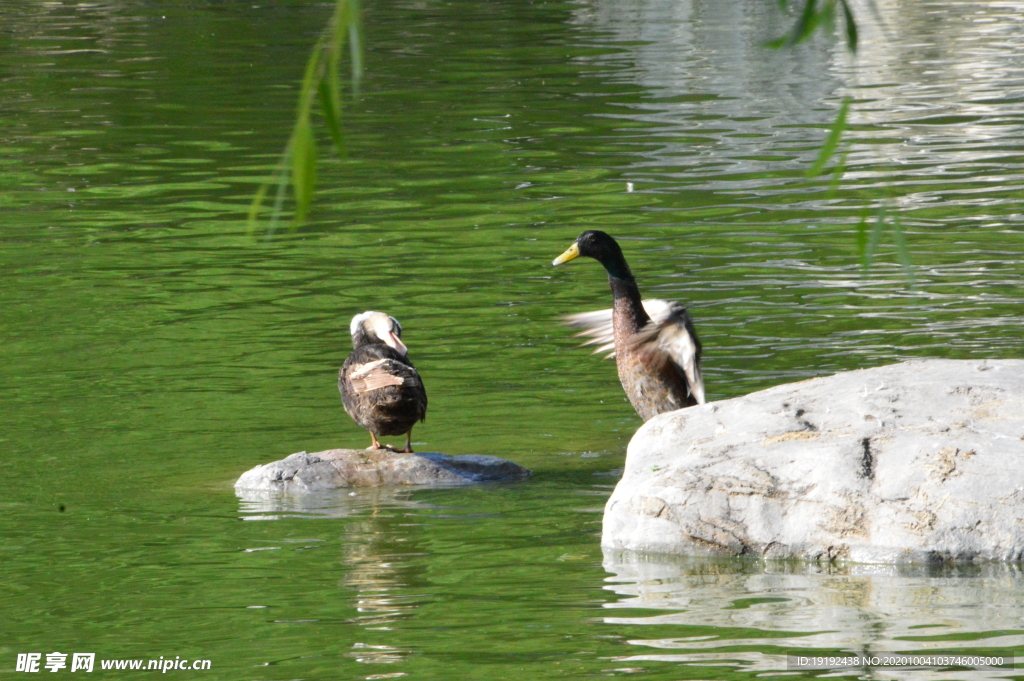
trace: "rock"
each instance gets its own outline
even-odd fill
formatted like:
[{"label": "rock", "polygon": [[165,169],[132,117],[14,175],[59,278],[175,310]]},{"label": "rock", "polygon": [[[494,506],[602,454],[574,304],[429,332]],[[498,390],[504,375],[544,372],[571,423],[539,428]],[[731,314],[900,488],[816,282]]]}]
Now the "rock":
[{"label": "rock", "polygon": [[743,555],[768,558],[834,559],[870,563],[982,560],[1021,560],[1024,556],[1024,360],[977,361],[915,360],[891,366],[851,372],[779,386],[742,397],[661,414],[643,425],[630,442],[624,473],[605,509],[602,545],[607,548],[698,555]]},{"label": "rock", "polygon": [[367,450],[334,449],[310,454],[303,452],[295,453],[282,460],[256,466],[242,475],[235,483],[235,490],[286,492],[300,494],[341,487],[385,486],[390,485],[449,486],[481,482],[520,479],[530,475],[530,471],[514,463],[492,456],[474,455],[450,456],[438,453],[398,453],[386,450]]}]

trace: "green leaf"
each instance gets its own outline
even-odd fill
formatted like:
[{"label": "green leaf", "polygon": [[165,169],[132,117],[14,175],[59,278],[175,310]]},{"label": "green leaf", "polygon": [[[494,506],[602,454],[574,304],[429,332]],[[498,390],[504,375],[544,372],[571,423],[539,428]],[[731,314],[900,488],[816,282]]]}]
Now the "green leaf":
[{"label": "green leaf", "polygon": [[342,131],[340,120],[340,94],[337,87],[332,87],[330,76],[321,81],[319,90],[321,110],[326,127],[334,142],[337,153],[341,155],[345,153],[343,129]]},{"label": "green leaf", "polygon": [[832,125],[828,136],[814,164],[804,173],[808,177],[813,177],[819,174],[825,165],[830,159],[838,145],[843,133],[847,126],[847,117],[850,104],[852,100],[848,95],[844,99],[835,120]]},{"label": "green leaf", "polygon": [[808,38],[813,32],[820,22],[821,17],[816,10],[817,0],[806,0],[803,11],[796,25],[790,35],[789,44],[794,45]]},{"label": "green leaf", "polygon": [[[344,139],[341,115],[342,105],[340,67],[346,40],[349,41],[353,92],[357,93],[362,70],[360,11],[360,0],[335,0],[335,9],[327,26],[312,50],[304,71],[296,105],[295,124],[277,169],[277,188],[268,232],[273,233],[279,224],[289,184],[291,184],[296,205],[292,224],[302,224],[309,214],[316,181],[316,143],[311,121],[313,105],[319,104],[325,126],[339,154],[344,154]],[[249,210],[250,231],[255,225],[271,183],[266,183],[259,188]]]},{"label": "green leaf", "polygon": [[835,4],[836,0],[826,0],[826,1],[817,15],[815,27],[816,28],[823,25],[829,27],[834,26],[835,20]]},{"label": "green leaf", "polygon": [[856,52],[858,43],[858,27],[853,13],[849,5],[848,0],[840,0],[844,13],[848,47],[851,52]]},{"label": "green leaf", "polygon": [[315,141],[309,119],[297,121],[290,145],[291,153],[291,168],[293,192],[296,205],[295,224],[302,224],[308,215],[316,179],[316,148]]},{"label": "green leaf", "polygon": [[845,173],[848,155],[849,151],[844,151],[841,155],[839,161],[833,170],[832,175],[832,179],[829,186],[829,192],[836,193],[843,175]]},{"label": "green leaf", "polygon": [[351,6],[349,0],[337,0],[334,14],[329,24],[325,38],[326,55],[327,55],[325,72],[320,75],[318,86],[320,104],[326,126],[339,155],[344,154],[344,143],[341,119],[340,63],[348,25]]},{"label": "green leaf", "polygon": [[322,77],[320,73],[321,63],[321,55],[323,51],[323,38],[316,45],[306,66],[300,88],[299,98],[296,109],[296,129],[302,120],[308,121],[314,97],[318,89],[317,84]]},{"label": "green leaf", "polygon": [[262,203],[267,191],[269,184],[263,183],[259,188],[250,205],[248,213],[247,224],[247,229],[250,235],[252,234],[255,229],[258,219],[259,213],[262,207]]}]

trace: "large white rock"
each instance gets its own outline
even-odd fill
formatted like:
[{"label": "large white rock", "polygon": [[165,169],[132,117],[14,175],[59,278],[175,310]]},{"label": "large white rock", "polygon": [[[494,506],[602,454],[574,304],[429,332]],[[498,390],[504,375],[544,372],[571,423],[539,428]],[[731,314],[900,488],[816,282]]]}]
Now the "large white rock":
[{"label": "large white rock", "polygon": [[662,414],[647,422],[630,441],[624,474],[605,508],[602,545],[608,548],[699,555],[744,555],[769,558],[835,559],[875,563],[1024,558],[1024,360],[915,360],[896,365],[845,373],[780,386],[741,397]]}]

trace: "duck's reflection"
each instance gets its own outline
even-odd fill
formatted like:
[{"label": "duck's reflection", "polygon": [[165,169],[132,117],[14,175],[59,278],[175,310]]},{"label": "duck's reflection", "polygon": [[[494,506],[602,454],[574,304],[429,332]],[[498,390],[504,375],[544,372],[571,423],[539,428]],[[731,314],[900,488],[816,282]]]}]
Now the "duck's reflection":
[{"label": "duck's reflection", "polygon": [[[415,488],[360,488],[331,490],[316,494],[290,495],[245,491],[239,491],[241,517],[246,520],[272,520],[295,517],[344,519],[340,561],[346,568],[339,584],[354,595],[356,615],[346,621],[370,631],[389,631],[399,620],[410,617],[424,598],[409,592],[421,579],[414,561],[416,556],[425,555],[418,547],[413,531],[416,521],[407,511],[414,509],[431,509],[439,507],[413,499]],[[388,664],[402,661],[410,653],[406,648],[366,642],[355,642],[347,655],[359,663]]]},{"label": "duck's reflection", "polygon": [[[1024,643],[1024,571],[1016,564],[990,564],[955,567],[849,565],[845,566],[645,556],[633,553],[605,550],[604,567],[610,573],[608,589],[623,597],[605,608],[632,610],[627,616],[606,616],[605,623],[631,625],[684,625],[690,635],[677,638],[635,638],[629,642],[645,650],[619,659],[623,661],[656,660],[703,664],[734,664],[746,671],[785,671],[787,654],[854,654],[865,655],[951,653],[1009,656]],[[948,673],[936,668],[885,668],[883,678],[918,679],[974,679],[1005,678],[1012,671],[982,668]],[[706,628],[708,636],[692,636],[696,627]],[[735,638],[723,638],[723,630],[737,633]],[[854,671],[873,674],[881,669]],[[637,616],[636,610],[654,611]]]}]

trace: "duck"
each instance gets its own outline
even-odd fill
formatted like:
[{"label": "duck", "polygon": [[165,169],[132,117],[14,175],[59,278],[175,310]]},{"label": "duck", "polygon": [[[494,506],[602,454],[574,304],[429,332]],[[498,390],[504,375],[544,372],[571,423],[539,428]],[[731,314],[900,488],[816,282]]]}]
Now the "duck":
[{"label": "duck", "polygon": [[616,240],[604,231],[588,230],[582,233],[564,253],[551,263],[557,266],[580,257],[596,259],[606,269],[613,299],[613,308],[571,315],[565,318],[570,325],[583,330],[577,335],[591,338],[583,345],[598,344],[597,352],[608,352],[615,358],[620,381],[631,404],[645,422],[660,413],[706,403],[700,364],[702,347],[687,308],[676,302],[656,299],[642,300],[638,285]]},{"label": "duck", "polygon": [[[402,328],[398,320],[383,312],[367,311],[354,316],[350,324],[353,350],[339,371],[338,385],[344,409],[357,424],[368,431],[372,441],[370,450],[386,449],[412,454],[411,433],[415,423],[425,420],[427,405],[427,394],[419,374],[407,356],[409,348],[401,341]],[[406,438],[405,449],[398,450],[380,443],[379,438],[405,434]]]}]

